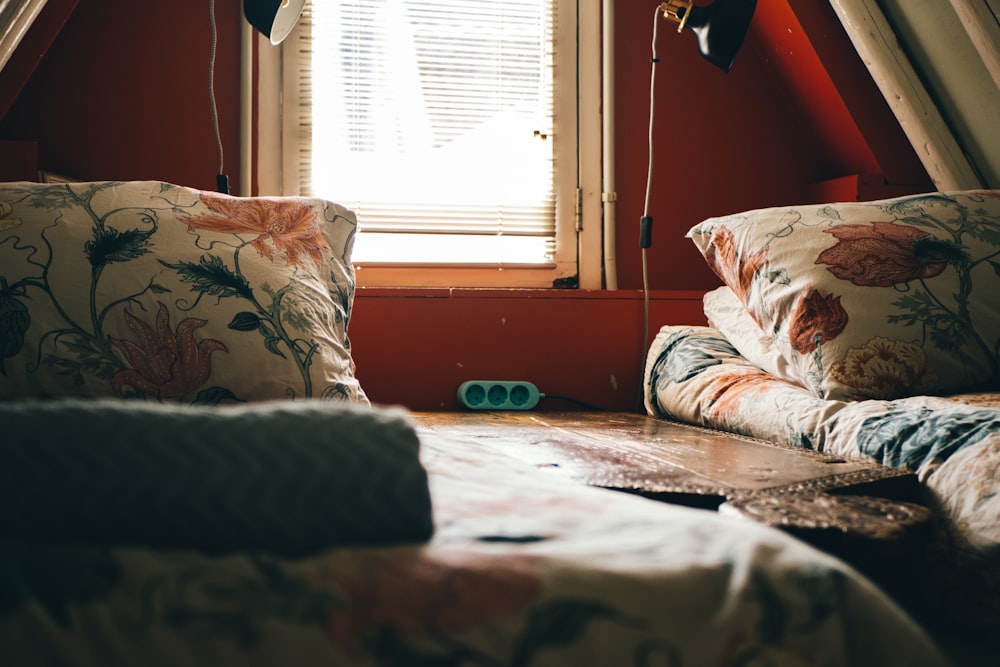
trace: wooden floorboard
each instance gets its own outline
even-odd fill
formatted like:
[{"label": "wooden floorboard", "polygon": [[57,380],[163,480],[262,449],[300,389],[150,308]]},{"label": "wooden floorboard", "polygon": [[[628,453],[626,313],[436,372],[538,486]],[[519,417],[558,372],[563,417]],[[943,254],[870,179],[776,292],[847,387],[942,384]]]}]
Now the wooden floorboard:
[{"label": "wooden floorboard", "polygon": [[486,412],[414,413],[418,428],[488,443],[513,457],[590,485],[653,494],[691,494],[731,498],[798,487],[811,491],[848,490],[858,486],[873,494],[884,486],[884,496],[902,499],[916,482],[912,474],[861,460],[850,460],[685,425],[639,414],[599,412]]}]

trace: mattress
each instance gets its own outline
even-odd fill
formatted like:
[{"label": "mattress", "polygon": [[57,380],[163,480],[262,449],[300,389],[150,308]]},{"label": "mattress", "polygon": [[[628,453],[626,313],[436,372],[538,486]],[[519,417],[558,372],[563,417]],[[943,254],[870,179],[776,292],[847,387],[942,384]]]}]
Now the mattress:
[{"label": "mattress", "polygon": [[[433,534],[374,544],[363,540],[291,554],[259,543],[209,552],[192,544],[118,544],[106,533],[98,544],[77,532],[72,539],[4,532],[0,536],[0,649],[5,667],[28,665],[433,665],[740,665],[947,665],[933,640],[907,613],[853,568],[775,529],[708,511],[672,506],[623,493],[584,486],[515,459],[484,442],[458,439],[414,428],[432,506]],[[378,439],[353,443],[354,448],[380,447]]]}]

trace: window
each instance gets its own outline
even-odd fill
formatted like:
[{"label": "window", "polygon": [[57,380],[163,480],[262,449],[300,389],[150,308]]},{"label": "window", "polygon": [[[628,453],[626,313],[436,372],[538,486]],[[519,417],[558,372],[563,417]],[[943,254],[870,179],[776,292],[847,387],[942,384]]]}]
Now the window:
[{"label": "window", "polygon": [[[317,195],[335,200],[356,211],[361,225],[354,252],[360,284],[526,286],[574,285],[581,279],[581,234],[601,235],[599,193],[593,223],[582,224],[587,208],[581,193],[601,191],[599,182],[588,188],[584,179],[600,179],[599,104],[583,106],[581,86],[599,91],[599,56],[581,60],[579,53],[598,53],[597,18],[586,31],[576,3],[563,0],[356,0],[334,3],[310,2],[295,33],[281,46],[279,76],[269,77],[267,62],[279,49],[261,47],[260,98],[280,86],[281,138],[261,137],[261,165],[280,163],[266,158],[268,146],[278,147],[284,167],[279,181],[268,187],[263,168],[259,171],[260,193]],[[596,128],[597,139],[580,141]],[[599,249],[596,273],[599,287]]]}]

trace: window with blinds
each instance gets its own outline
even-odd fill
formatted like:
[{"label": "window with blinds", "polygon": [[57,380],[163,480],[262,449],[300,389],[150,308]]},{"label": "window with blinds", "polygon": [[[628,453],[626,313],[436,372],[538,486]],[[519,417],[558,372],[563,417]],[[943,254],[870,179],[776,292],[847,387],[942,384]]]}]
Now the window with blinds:
[{"label": "window with blinds", "polygon": [[532,266],[558,268],[561,275],[576,274],[575,220],[578,177],[575,2],[552,0],[354,0],[308,3],[296,33],[285,44],[284,107],[286,184],[290,176],[298,193],[330,198],[354,210],[361,221],[353,258],[359,264]]}]

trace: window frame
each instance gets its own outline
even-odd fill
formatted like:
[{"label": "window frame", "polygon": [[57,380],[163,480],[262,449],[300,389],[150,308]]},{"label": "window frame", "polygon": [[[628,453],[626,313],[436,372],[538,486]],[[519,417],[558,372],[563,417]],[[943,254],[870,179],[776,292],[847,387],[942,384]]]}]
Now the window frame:
[{"label": "window frame", "polygon": [[[386,287],[601,288],[602,278],[602,200],[601,28],[600,3],[593,0],[554,0],[559,6],[557,12],[557,39],[570,41],[568,47],[562,40],[556,49],[556,70],[573,73],[561,80],[557,90],[563,93],[556,99],[557,132],[577,140],[557,142],[557,163],[572,166],[558,170],[555,262],[543,265],[497,265],[356,263],[358,286]],[[255,184],[254,192],[260,196],[300,194],[300,175],[293,151],[282,150],[296,140],[298,129],[295,115],[282,112],[299,104],[295,87],[283,85],[293,80],[296,70],[294,42],[291,38],[275,48],[263,36],[244,33],[251,46],[243,51],[245,69],[254,71],[248,83],[253,88],[244,98],[246,123],[250,126],[244,148],[245,172]]]}]

